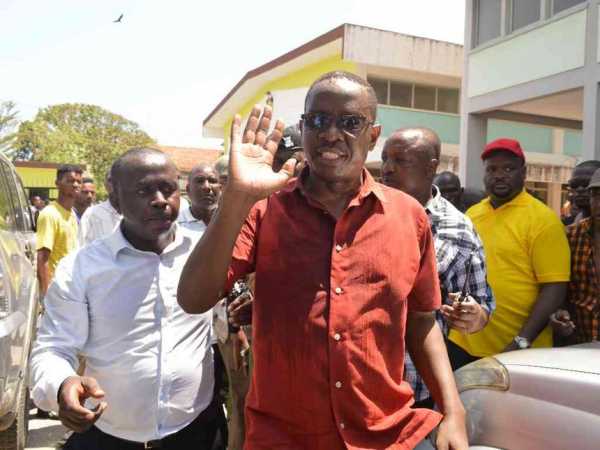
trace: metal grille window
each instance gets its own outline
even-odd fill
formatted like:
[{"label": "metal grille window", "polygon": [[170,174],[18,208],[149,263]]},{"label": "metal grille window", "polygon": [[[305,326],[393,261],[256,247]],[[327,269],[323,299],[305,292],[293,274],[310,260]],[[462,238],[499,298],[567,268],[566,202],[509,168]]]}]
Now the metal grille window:
[{"label": "metal grille window", "polygon": [[368,80],[375,90],[379,104],[432,111],[459,114],[460,94],[459,89],[421,85],[403,82],[387,80],[369,77]]}]

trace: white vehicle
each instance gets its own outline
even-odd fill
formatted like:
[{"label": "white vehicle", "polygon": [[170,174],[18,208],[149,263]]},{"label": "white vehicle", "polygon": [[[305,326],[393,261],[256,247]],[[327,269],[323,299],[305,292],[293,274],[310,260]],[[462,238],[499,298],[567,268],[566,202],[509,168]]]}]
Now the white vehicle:
[{"label": "white vehicle", "polygon": [[492,358],[485,358],[459,369],[455,374],[458,386],[467,414],[467,425],[471,450],[600,450],[600,341],[570,347],[521,350],[497,355]]},{"label": "white vehicle", "polygon": [[38,308],[38,285],[35,267],[35,236],[29,203],[19,178],[9,160],[0,154],[0,450],[25,449],[28,421],[28,362],[30,349],[33,341]]}]

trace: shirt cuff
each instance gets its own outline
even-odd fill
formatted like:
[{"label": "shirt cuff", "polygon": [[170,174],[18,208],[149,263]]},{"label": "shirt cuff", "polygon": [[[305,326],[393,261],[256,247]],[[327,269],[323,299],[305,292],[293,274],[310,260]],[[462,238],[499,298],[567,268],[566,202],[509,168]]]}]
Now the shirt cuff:
[{"label": "shirt cuff", "polygon": [[34,387],[32,394],[35,404],[43,410],[58,412],[58,392],[62,384],[69,376],[78,376],[68,362],[64,361],[64,364],[56,364],[56,366],[52,368],[52,373],[45,376],[43,381]]}]

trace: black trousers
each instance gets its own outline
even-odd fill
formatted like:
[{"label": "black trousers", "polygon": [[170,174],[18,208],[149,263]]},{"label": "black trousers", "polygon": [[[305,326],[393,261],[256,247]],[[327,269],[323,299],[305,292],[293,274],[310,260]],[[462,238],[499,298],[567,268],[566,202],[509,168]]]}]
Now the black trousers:
[{"label": "black trousers", "polygon": [[[211,450],[221,420],[217,404],[214,400],[196,419],[183,429],[162,439],[158,448],[165,450]],[[139,450],[144,449],[144,444],[121,439],[103,432],[94,426],[84,433],[72,433],[62,450]]]},{"label": "black trousers", "polygon": [[482,358],[473,356],[457,345],[448,339],[447,338],[446,342],[449,359],[452,367],[452,370],[455,371],[464,366]]}]

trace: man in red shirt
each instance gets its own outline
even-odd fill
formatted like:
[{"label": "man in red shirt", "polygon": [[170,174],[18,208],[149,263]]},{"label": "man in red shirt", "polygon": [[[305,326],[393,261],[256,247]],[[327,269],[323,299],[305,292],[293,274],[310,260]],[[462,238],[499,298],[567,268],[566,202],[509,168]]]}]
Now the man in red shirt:
[{"label": "man in red shirt", "polygon": [[[247,273],[256,272],[253,330],[254,374],[247,400],[246,450],[276,450],[401,449],[424,448],[426,436],[440,423],[436,444],[438,449],[467,449],[465,414],[456,389],[442,336],[433,313],[441,304],[433,243],[426,214],[421,206],[408,195],[376,183],[364,168],[367,153],[374,147],[382,128],[375,123],[377,99],[371,86],[361,78],[346,72],[331,72],[316,80],[307,94],[301,127],[307,165],[297,179],[291,179],[296,161],[290,158],[278,173],[270,169],[284,126],[278,120],[270,137],[271,109],[254,107],[242,135],[240,116],[235,117],[232,127],[229,178],[219,210],[187,262],[178,286],[178,302],[187,312],[198,313],[210,309],[222,295],[222,290]],[[424,409],[412,409],[412,391],[403,379],[405,344],[443,415]]]}]

